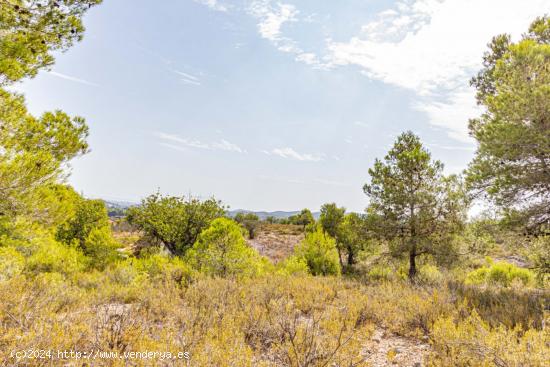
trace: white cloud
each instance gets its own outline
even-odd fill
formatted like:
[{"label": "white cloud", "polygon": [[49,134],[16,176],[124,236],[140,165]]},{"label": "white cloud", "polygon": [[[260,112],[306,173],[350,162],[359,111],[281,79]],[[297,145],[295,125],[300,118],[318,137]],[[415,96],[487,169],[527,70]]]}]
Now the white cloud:
[{"label": "white cloud", "polygon": [[272,5],[272,1],[268,0],[257,0],[259,1],[254,1],[250,4],[249,11],[252,15],[259,19],[258,28],[260,35],[264,38],[276,42],[286,39],[281,34],[281,29],[284,23],[297,21],[296,17],[298,13],[294,5],[279,3]]},{"label": "white cloud", "polygon": [[[306,52],[301,48],[297,44],[294,40],[289,37],[283,35],[282,29],[285,23],[299,22],[298,18],[299,12],[294,5],[277,2],[270,0],[253,0],[248,8],[248,12],[258,20],[258,31],[261,37],[270,41],[279,51],[295,55],[295,60],[317,68],[325,68],[325,66],[320,60],[316,54],[311,52]],[[310,17],[306,17],[303,22],[310,22]]]},{"label": "white cloud", "polygon": [[479,115],[481,111],[480,107],[475,104],[474,91],[464,87],[448,93],[449,99],[444,102],[439,102],[434,100],[426,99],[419,101],[412,107],[427,114],[431,124],[435,126],[442,127],[448,130],[448,135],[457,140],[469,143],[473,142],[468,133],[468,120]]},{"label": "white cloud", "polygon": [[467,133],[467,121],[478,114],[472,92],[468,87],[468,80],[481,66],[481,58],[489,40],[496,34],[507,33],[517,36],[526,31],[529,24],[535,17],[550,10],[550,3],[546,0],[517,1],[513,0],[413,0],[398,2],[395,8],[379,13],[375,20],[363,26],[360,34],[345,42],[328,41],[330,66],[357,65],[371,78],[414,91],[419,96],[413,107],[426,113],[432,124],[447,128],[451,137],[465,141],[469,139]]},{"label": "white cloud", "polygon": [[285,34],[285,24],[299,22],[306,23],[308,16],[299,17],[301,12],[293,5],[269,0],[254,0],[249,8],[249,13],[258,19],[258,29],[261,36],[274,44],[280,51],[293,54],[296,60],[318,69],[332,69],[344,66],[358,66],[362,75],[412,91],[416,96],[412,107],[419,111],[424,112],[432,125],[445,128],[451,138],[471,142],[467,132],[467,120],[480,114],[476,106],[473,92],[469,86],[468,81],[481,67],[482,56],[490,39],[499,33],[509,33],[516,37],[525,32],[530,22],[537,16],[550,12],[550,2],[546,0],[530,0],[526,1],[506,0],[397,0],[395,5],[376,14],[373,20],[363,25],[358,33],[347,40],[326,39],[326,49],[306,52],[297,42]]},{"label": "white cloud", "polygon": [[181,81],[186,84],[195,85],[200,86],[201,84],[200,80],[196,77],[188,73],[183,72],[178,70],[173,70],[173,72],[180,76],[180,81]]},{"label": "white cloud", "polygon": [[235,144],[231,143],[226,140],[222,139],[220,142],[216,142],[211,144],[212,148],[214,149],[227,151],[231,151],[239,153],[246,153],[246,151],[242,149],[238,146]]},{"label": "white cloud", "polygon": [[[184,150],[188,148],[211,150],[225,151],[241,153],[247,153],[247,151],[239,147],[238,145],[231,143],[224,139],[214,142],[210,143],[202,142],[198,140],[194,139],[183,138],[177,135],[160,132],[157,132],[153,134],[159,138],[166,141],[160,144],[173,149],[180,150]],[[168,141],[173,143],[166,143]]]},{"label": "white cloud", "polygon": [[298,153],[293,149],[289,147],[285,147],[281,148],[276,148],[270,151],[262,150],[263,153],[270,155],[275,155],[287,159],[291,159],[301,161],[310,161],[317,162],[322,160],[322,156],[318,155],[311,154],[305,153]]},{"label": "white cloud", "polygon": [[49,74],[56,77],[74,82],[86,85],[95,87],[99,87],[99,85],[95,83],[82,79],[74,77],[68,75],[53,71],[49,71],[48,74]]},{"label": "white cloud", "polygon": [[210,9],[223,12],[227,12],[229,10],[229,6],[224,4],[223,4],[217,0],[192,0],[194,1],[201,4],[208,6]]},{"label": "white cloud", "polygon": [[365,127],[369,127],[369,124],[365,122],[360,121],[356,121],[353,123],[357,126]]}]

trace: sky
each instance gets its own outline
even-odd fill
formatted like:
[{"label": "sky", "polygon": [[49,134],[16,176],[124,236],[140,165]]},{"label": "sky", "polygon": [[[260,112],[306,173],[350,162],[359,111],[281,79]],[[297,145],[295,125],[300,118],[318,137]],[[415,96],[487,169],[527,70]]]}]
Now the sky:
[{"label": "sky", "polygon": [[375,158],[382,158],[402,131],[411,130],[419,136],[435,158],[443,161],[447,173],[460,173],[472,158],[476,147],[467,130],[468,119],[480,115],[469,80],[481,67],[482,56],[492,36],[508,32],[517,40],[536,16],[550,13],[550,0],[323,0],[171,0],[155,1],[133,0],[107,0],[89,11],[84,20],[86,31],[83,41],[56,57],[56,65],[14,88],[26,95],[29,110],[36,114],[57,109],[85,118],[90,128],[90,153],[71,162],[69,183],[88,197],[135,202],[156,191],[172,195],[215,196],[233,209],[266,210],[296,210],[306,207],[316,211],[323,203],[334,202],[352,211],[363,211],[369,203],[362,189]]}]

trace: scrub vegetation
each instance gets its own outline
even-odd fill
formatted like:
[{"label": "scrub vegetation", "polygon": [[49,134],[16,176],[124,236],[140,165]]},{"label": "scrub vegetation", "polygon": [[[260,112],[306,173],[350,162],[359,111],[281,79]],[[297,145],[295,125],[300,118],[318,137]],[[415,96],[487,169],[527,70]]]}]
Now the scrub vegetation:
[{"label": "scrub vegetation", "polygon": [[[65,182],[67,162],[88,152],[86,120],[57,110],[37,117],[28,113],[23,96],[4,88],[53,64],[53,52],[66,49],[82,38],[84,28],[80,19],[87,9],[100,3],[96,0],[0,0],[0,366],[92,365],[97,366],[183,365],[181,360],[137,359],[98,359],[94,360],[18,358],[12,352],[28,350],[91,351],[114,352],[142,351],[187,352],[191,366],[291,366],[295,367],[400,365],[405,366],[547,366],[550,359],[549,301],[550,251],[550,17],[536,18],[521,40],[514,42],[506,35],[496,36],[489,44],[481,71],[471,80],[485,113],[469,122],[471,134],[479,142],[475,157],[464,174],[445,176],[442,163],[432,156],[413,132],[403,132],[385,156],[372,163],[364,189],[370,204],[364,213],[352,213],[334,203],[323,204],[318,221],[308,208],[282,222],[272,217],[262,221],[252,213],[229,217],[221,200],[166,196],[156,192],[110,220],[104,201],[84,198]],[[492,202],[495,209],[473,218],[467,216],[472,201],[479,198]]]}]

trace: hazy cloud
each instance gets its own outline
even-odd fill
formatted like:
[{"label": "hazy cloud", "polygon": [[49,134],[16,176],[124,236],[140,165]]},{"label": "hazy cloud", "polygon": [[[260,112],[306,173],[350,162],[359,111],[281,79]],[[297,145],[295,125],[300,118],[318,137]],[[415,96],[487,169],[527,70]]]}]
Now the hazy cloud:
[{"label": "hazy cloud", "polygon": [[74,82],[86,85],[95,87],[99,87],[99,85],[93,82],[92,82],[82,79],[64,74],[57,72],[53,71],[49,71],[48,74],[49,74],[56,77]]},{"label": "hazy cloud", "polygon": [[[239,146],[224,139],[217,141],[208,143],[200,141],[195,139],[183,138],[177,135],[160,132],[157,132],[153,135],[165,141],[161,145],[175,149],[180,150],[185,150],[185,148],[190,148],[210,150],[226,151],[240,153],[248,153],[243,149],[239,147]],[[166,141],[170,142],[172,143],[166,143]]]},{"label": "hazy cloud", "polygon": [[289,147],[284,147],[282,148],[276,148],[270,151],[262,150],[265,154],[278,156],[287,159],[291,159],[301,161],[310,161],[317,162],[322,160],[322,156],[306,153],[299,153],[293,149]]}]

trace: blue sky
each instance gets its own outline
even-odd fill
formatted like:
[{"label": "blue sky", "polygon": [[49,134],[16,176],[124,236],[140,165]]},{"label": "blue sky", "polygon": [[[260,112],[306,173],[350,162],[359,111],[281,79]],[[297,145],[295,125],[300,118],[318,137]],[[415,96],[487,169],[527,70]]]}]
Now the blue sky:
[{"label": "blue sky", "polygon": [[86,34],[83,41],[58,57],[52,69],[14,87],[25,94],[32,113],[58,109],[85,117],[90,127],[90,153],[72,162],[69,182],[88,197],[135,201],[155,191],[178,195],[214,196],[234,208],[258,210],[293,210],[305,207],[317,210],[322,203],[335,201],[351,210],[362,211],[368,202],[361,188],[368,178],[367,171],[376,157],[382,157],[400,132],[410,129],[419,135],[435,157],[445,163],[447,172],[458,172],[467,166],[476,146],[467,134],[467,120],[480,114],[467,81],[479,69],[483,50],[492,36],[506,31],[518,38],[535,16],[550,12],[550,0],[402,0],[398,1],[364,0],[334,1],[300,0],[178,0],[152,1],[106,0],[85,16]]}]

